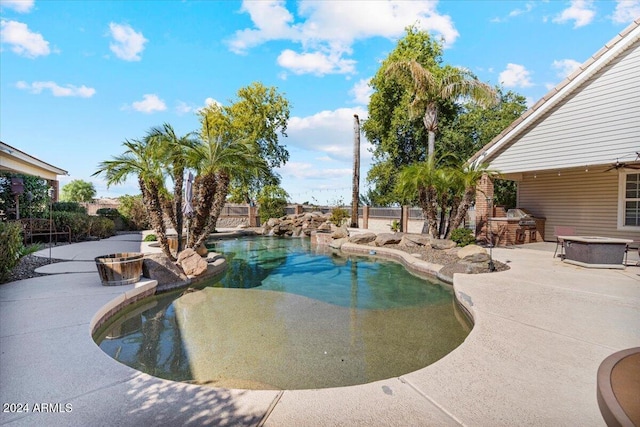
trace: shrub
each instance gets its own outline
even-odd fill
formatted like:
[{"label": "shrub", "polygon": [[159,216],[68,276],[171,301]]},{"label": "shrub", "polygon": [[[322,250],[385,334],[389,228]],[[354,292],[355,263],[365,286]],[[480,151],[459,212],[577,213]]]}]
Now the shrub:
[{"label": "shrub", "polygon": [[390,228],[392,232],[396,232],[400,231],[400,225],[401,225],[399,221],[395,220],[392,220],[394,221],[390,224]]},{"label": "shrub", "polygon": [[258,196],[259,214],[261,222],[265,222],[272,218],[280,218],[286,214],[287,199],[288,195],[284,189],[274,185],[268,185],[263,188]]},{"label": "shrub", "polygon": [[127,195],[119,197],[120,203],[119,211],[124,219],[129,230],[135,231],[149,229],[150,225],[148,220],[148,216],[142,200],[142,196],[140,195],[134,196]]},{"label": "shrub", "polygon": [[469,229],[465,228],[459,228],[452,231],[450,237],[452,241],[456,242],[461,248],[470,244],[474,244],[476,241],[473,231]]},{"label": "shrub", "polygon": [[335,207],[331,212],[330,221],[338,227],[345,223],[350,216],[349,212],[345,209],[341,207]]},{"label": "shrub", "polygon": [[82,213],[87,214],[86,208],[82,206],[76,202],[57,202],[52,204],[52,210],[55,212],[65,212]]},{"label": "shrub", "polygon": [[3,243],[0,246],[0,283],[1,283],[7,280],[9,274],[18,262],[24,247],[22,240],[22,228],[19,223],[9,222],[0,222],[0,241]]},{"label": "shrub", "polygon": [[157,241],[157,236],[154,234],[148,234],[143,240],[143,241],[148,242],[153,241]]},{"label": "shrub", "polygon": [[115,235],[115,225],[114,221],[105,217],[101,217],[89,216],[89,235],[94,237],[103,238],[109,237]]}]

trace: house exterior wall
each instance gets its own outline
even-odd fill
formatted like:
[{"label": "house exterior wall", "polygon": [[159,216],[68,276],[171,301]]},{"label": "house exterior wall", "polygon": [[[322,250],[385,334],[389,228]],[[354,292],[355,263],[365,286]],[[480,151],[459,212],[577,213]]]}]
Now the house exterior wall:
[{"label": "house exterior wall", "polygon": [[532,173],[525,173],[518,185],[518,206],[529,210],[534,216],[546,218],[544,239],[548,241],[555,241],[554,226],[573,226],[577,235],[585,235],[626,238],[640,241],[640,230],[618,230],[618,215],[619,173],[615,170],[605,172],[606,167],[591,168],[587,171],[582,167],[569,170],[555,171]]},{"label": "house exterior wall", "polygon": [[640,145],[640,71],[640,38],[602,69],[596,73],[577,90],[544,115],[528,130],[517,138],[516,142],[503,151],[499,151],[490,163],[490,167],[503,173],[551,170],[592,165],[612,164],[616,161],[633,161]]}]

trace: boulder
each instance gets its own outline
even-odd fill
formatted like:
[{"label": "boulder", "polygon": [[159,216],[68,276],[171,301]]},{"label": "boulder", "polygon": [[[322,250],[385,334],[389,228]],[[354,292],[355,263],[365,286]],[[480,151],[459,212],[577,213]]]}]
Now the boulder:
[{"label": "boulder", "polygon": [[412,247],[429,246],[432,239],[428,235],[420,234],[405,234],[402,238],[400,244],[408,247]]},{"label": "boulder", "polygon": [[490,259],[489,254],[485,252],[486,253],[475,253],[467,256],[462,259],[462,261],[469,263],[481,263],[486,264],[489,260]]},{"label": "boulder", "polygon": [[453,248],[456,246],[456,242],[446,239],[433,239],[431,242],[431,247],[434,249],[441,250],[445,250]]},{"label": "boulder", "polygon": [[339,227],[334,231],[333,232],[331,236],[334,239],[341,239],[346,238],[349,236],[349,232],[345,223],[343,225]]},{"label": "boulder", "polygon": [[199,255],[192,249],[186,249],[180,253],[177,262],[182,268],[182,269],[187,276],[195,277],[202,274],[207,271],[207,261]]},{"label": "boulder", "polygon": [[381,233],[376,236],[375,242],[375,246],[382,246],[390,244],[398,244],[402,239],[402,233]]},{"label": "boulder", "polygon": [[[474,244],[472,244],[461,248],[457,251],[457,255],[460,259],[464,259],[469,256],[472,256],[478,254],[487,254],[487,252],[484,248]],[[488,261],[488,256],[487,259]]]},{"label": "boulder", "polygon": [[360,233],[353,235],[349,237],[349,242],[357,244],[366,244],[374,241],[377,237],[375,233],[370,232],[366,232],[364,233]]},{"label": "boulder", "polygon": [[179,267],[163,253],[154,253],[152,254],[146,254],[143,263],[143,276],[153,280],[157,280],[158,286],[181,283],[189,281],[183,270]]}]

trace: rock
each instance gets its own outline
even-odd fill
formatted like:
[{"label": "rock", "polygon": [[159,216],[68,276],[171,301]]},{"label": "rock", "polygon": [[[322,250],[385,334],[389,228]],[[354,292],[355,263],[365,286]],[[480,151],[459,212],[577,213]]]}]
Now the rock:
[{"label": "rock", "polygon": [[200,244],[198,248],[195,249],[196,253],[202,257],[206,257],[208,253],[208,250],[204,244],[205,243],[201,244]]},{"label": "rock", "polygon": [[418,234],[405,234],[400,242],[400,244],[408,247],[429,246],[432,239],[428,235]]},{"label": "rock", "polygon": [[[471,256],[477,254],[487,254],[487,252],[484,248],[474,244],[472,244],[461,248],[457,251],[457,255],[460,259],[464,259],[469,256]],[[488,261],[488,256],[487,259]]]},{"label": "rock", "polygon": [[158,281],[158,286],[180,283],[188,281],[187,277],[183,270],[179,267],[165,255],[162,253],[154,253],[152,254],[146,254],[143,263],[143,276]]},{"label": "rock", "polygon": [[349,237],[349,242],[357,244],[366,244],[375,241],[377,236],[375,233],[369,232],[364,232],[366,233],[361,233],[355,234]]},{"label": "rock", "polygon": [[194,277],[202,274],[207,271],[207,261],[200,256],[192,249],[186,249],[180,253],[177,262],[182,268],[186,275]]},{"label": "rock", "polygon": [[339,239],[332,239],[330,243],[329,244],[330,247],[336,249],[340,249],[342,245],[348,241],[348,239],[346,238],[341,238]]},{"label": "rock", "polygon": [[466,274],[476,274],[486,272],[488,269],[488,262],[470,262],[465,259],[457,262],[459,263],[455,264],[461,266]]},{"label": "rock", "polygon": [[398,244],[402,239],[402,233],[381,233],[376,236],[375,242],[375,246],[383,246],[389,244]]},{"label": "rock", "polygon": [[431,241],[431,247],[434,249],[441,250],[445,250],[453,248],[456,246],[456,242],[446,239],[435,239]]},{"label": "rock", "polygon": [[339,227],[334,231],[333,232],[331,236],[334,239],[341,239],[346,238],[349,236],[349,232],[346,225],[343,225]]},{"label": "rock", "polygon": [[321,224],[321,225],[317,227],[317,230],[320,231],[330,232],[331,230],[331,224],[328,222],[326,221]]}]

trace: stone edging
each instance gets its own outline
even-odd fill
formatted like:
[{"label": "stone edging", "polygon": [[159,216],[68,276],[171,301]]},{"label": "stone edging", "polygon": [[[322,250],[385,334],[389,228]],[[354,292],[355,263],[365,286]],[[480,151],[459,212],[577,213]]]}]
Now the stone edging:
[{"label": "stone edging", "polygon": [[[428,275],[446,282],[449,284],[453,284],[452,280],[442,277],[438,273],[443,267],[443,265],[427,262],[412,256],[403,251],[390,248],[368,246],[352,243],[345,243],[341,246],[341,250],[347,253],[366,255],[369,256],[376,255],[391,259],[399,262],[409,270],[415,273],[423,275]],[[375,251],[375,254],[371,254],[371,251]]]}]

